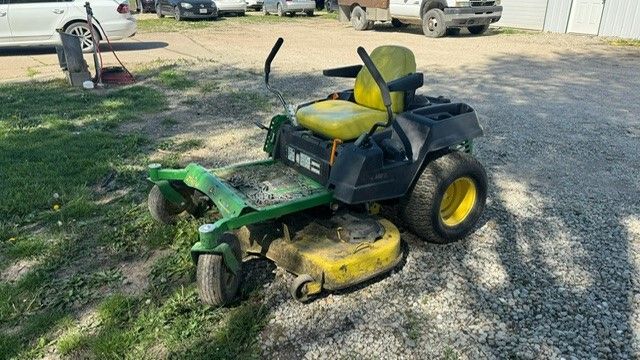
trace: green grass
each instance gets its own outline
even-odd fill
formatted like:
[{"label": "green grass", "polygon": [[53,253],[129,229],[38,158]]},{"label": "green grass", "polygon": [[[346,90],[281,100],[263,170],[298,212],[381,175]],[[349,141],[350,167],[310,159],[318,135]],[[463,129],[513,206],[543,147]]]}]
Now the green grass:
[{"label": "green grass", "polygon": [[36,69],[31,67],[28,67],[26,71],[28,77],[34,77],[40,73],[41,72]]},{"label": "green grass", "polygon": [[168,88],[176,90],[181,90],[189,88],[195,85],[196,81],[189,79],[185,73],[175,70],[169,69],[160,72],[157,77],[160,84]]},{"label": "green grass", "polygon": [[161,19],[154,18],[150,19],[140,19],[137,21],[138,31],[141,33],[186,31],[213,28],[225,29],[231,26],[236,25],[240,26],[248,24],[275,24],[285,22],[310,22],[319,19],[327,19],[332,20],[337,19],[337,13],[327,14],[320,13],[313,17],[309,17],[299,14],[293,17],[279,17],[275,15],[264,16],[261,14],[252,14],[242,17],[228,16],[222,17],[215,21],[207,20],[187,20],[178,22],[169,16]]},{"label": "green grass", "polygon": [[[252,298],[235,308],[211,308],[200,304],[193,282],[195,271],[189,252],[200,221],[186,219],[173,226],[160,225],[151,219],[145,204],[148,187],[144,166],[156,149],[166,146],[173,155],[203,146],[203,140],[193,139],[176,142],[155,142],[142,135],[126,133],[121,125],[155,115],[167,106],[166,94],[151,86],[136,86],[105,91],[88,92],[73,89],[60,81],[0,85],[0,196],[0,271],[20,261],[33,260],[23,274],[12,282],[0,282],[0,358],[32,359],[42,357],[54,347],[65,357],[106,359],[149,358],[149,349],[160,349],[157,357],[226,359],[256,357],[255,339],[266,319],[266,311]],[[125,293],[125,264],[143,259],[160,248],[165,253],[143,271],[149,287],[138,294]],[[177,67],[148,73],[149,83],[173,89],[188,85],[199,88],[203,85],[191,81]],[[238,93],[238,101],[262,102],[259,96]],[[126,194],[109,202],[97,202],[117,190]],[[86,312],[95,314],[88,328],[78,320]],[[177,120],[166,118],[160,122],[165,126],[177,125]],[[167,75],[168,69],[178,76]]]},{"label": "green grass", "polygon": [[512,35],[531,34],[535,32],[531,31],[530,31],[514,28],[505,27],[502,27],[495,29],[495,32],[499,34],[508,35]]},{"label": "green grass", "polygon": [[613,46],[619,46],[636,47],[640,47],[640,40],[626,39],[615,39],[613,40],[609,40],[608,43]]}]

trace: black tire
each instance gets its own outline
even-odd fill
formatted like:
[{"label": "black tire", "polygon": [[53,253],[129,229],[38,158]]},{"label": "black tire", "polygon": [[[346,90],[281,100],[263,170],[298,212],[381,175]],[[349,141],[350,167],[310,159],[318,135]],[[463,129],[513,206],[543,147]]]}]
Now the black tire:
[{"label": "black tire", "polygon": [[237,13],[237,16],[244,17],[242,16],[246,16],[246,12],[239,12],[241,13]]},{"label": "black tire", "polygon": [[95,43],[93,36],[94,34],[99,42],[101,36],[95,28],[92,34],[89,25],[85,22],[77,22],[70,25],[65,29],[65,33],[71,34],[80,37],[81,41],[80,42],[83,53],[88,53],[93,52],[94,47]]},{"label": "black tire", "polygon": [[[201,301],[206,304],[214,306],[222,306],[231,303],[235,298],[240,285],[241,273],[241,266],[237,274],[233,274],[225,265],[222,255],[216,254],[199,254],[197,262],[197,268],[196,279],[198,291]],[[239,241],[233,233],[227,232],[221,236],[220,242],[225,242],[230,245],[237,260],[241,263],[242,257]]]},{"label": "black tire", "polygon": [[405,23],[404,23],[398,19],[394,18],[393,18],[391,22],[391,23],[394,28],[401,28],[406,27],[409,25]]},{"label": "black tire", "polygon": [[154,185],[151,190],[148,196],[148,208],[153,218],[159,222],[166,224],[172,224],[176,222],[179,214],[186,210],[186,206],[181,206],[174,204],[165,198],[157,185]]},{"label": "black tire", "polygon": [[161,7],[159,3],[157,3],[156,6],[156,14],[158,18],[164,18],[164,14],[162,12]]},{"label": "black tire", "polygon": [[175,7],[174,8],[174,17],[176,21],[180,21],[182,20],[179,8],[177,6]]},{"label": "black tire", "polygon": [[325,2],[325,9],[327,13],[332,13],[335,11],[332,9],[331,2],[332,1],[328,0],[326,1]]},{"label": "black tire", "polygon": [[446,33],[446,35],[451,36],[456,36],[460,34],[461,29],[459,28],[447,28]]},{"label": "black tire", "polygon": [[282,8],[282,6],[279,2],[277,5],[277,14],[279,17],[283,17],[285,14]]},{"label": "black tire", "polygon": [[306,13],[305,14],[310,17],[313,17],[314,15],[314,10],[308,10],[304,12]]},{"label": "black tire", "polygon": [[488,30],[489,26],[490,25],[479,25],[475,26],[470,26],[467,28],[468,30],[471,34],[479,35],[484,33]]},{"label": "black tire", "polygon": [[372,30],[374,28],[375,22],[373,21],[368,21],[367,27],[366,30]]},{"label": "black tire", "polygon": [[367,19],[366,11],[359,6],[355,6],[351,13],[351,23],[354,29],[360,31],[367,30],[369,23]]},{"label": "black tire", "polygon": [[[435,159],[428,163],[414,185],[411,191],[400,200],[399,207],[399,214],[403,222],[418,236],[427,241],[441,244],[453,242],[462,238],[471,232],[481,216],[485,206],[487,191],[487,183],[486,172],[480,163],[470,155],[462,152],[452,152]],[[445,194],[451,185],[454,191],[445,198]],[[471,198],[464,195],[471,196],[471,187],[475,190],[471,201],[463,202]],[[466,191],[461,187],[456,187],[457,184],[469,185]],[[452,213],[458,217],[449,216],[452,212],[452,208],[457,210]],[[455,205],[456,200],[460,201]]]},{"label": "black tire", "polygon": [[307,302],[312,299],[313,296],[309,295],[306,288],[307,285],[315,280],[309,275],[304,274],[296,277],[292,283],[289,288],[290,293],[295,300],[303,303]]},{"label": "black tire", "polygon": [[444,12],[441,10],[436,8],[428,11],[424,14],[422,22],[424,34],[428,37],[437,38],[444,36],[446,33],[446,22]]}]

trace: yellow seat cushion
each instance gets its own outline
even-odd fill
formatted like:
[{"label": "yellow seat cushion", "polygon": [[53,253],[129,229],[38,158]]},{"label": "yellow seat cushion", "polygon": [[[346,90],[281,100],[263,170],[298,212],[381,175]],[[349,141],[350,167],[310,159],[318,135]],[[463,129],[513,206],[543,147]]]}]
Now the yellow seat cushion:
[{"label": "yellow seat cushion", "polygon": [[300,125],[316,133],[331,139],[340,139],[344,141],[355,139],[365,132],[368,132],[375,123],[387,121],[387,113],[356,104],[352,102],[341,100],[328,100],[319,102],[301,108],[296,112],[296,117]]}]

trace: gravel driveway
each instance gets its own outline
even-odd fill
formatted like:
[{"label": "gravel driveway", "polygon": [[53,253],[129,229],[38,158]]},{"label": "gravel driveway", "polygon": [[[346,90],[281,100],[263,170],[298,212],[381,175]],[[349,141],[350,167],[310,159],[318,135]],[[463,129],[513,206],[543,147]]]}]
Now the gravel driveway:
[{"label": "gravel driveway", "polygon": [[[402,236],[407,245],[406,259],[393,273],[348,291],[329,294],[305,306],[292,300],[286,289],[291,276],[264,261],[251,261],[247,276],[262,289],[264,300],[272,318],[258,339],[265,357],[281,359],[305,358],[414,359],[437,358],[634,358],[640,356],[640,255],[640,49],[612,47],[595,38],[566,35],[530,34],[454,37],[436,40],[427,39],[415,31],[397,32],[387,28],[361,33],[327,20],[286,25],[252,25],[240,32],[233,28],[196,33],[142,34],[136,40],[163,40],[170,46],[150,53],[159,58],[172,58],[190,46],[201,62],[202,76],[213,76],[213,69],[252,75],[233,82],[233,86],[263,91],[258,71],[276,35],[287,39],[272,74],[275,84],[284,90],[288,99],[300,101],[348,86],[350,82],[321,78],[318,69],[358,63],[355,47],[362,45],[371,51],[376,45],[392,43],[407,46],[416,53],[419,70],[425,73],[426,92],[470,103],[480,113],[486,136],[476,141],[476,155],[485,166],[490,180],[489,204],[476,232],[460,243],[445,246],[426,244],[405,231]],[[270,111],[226,110],[223,95],[212,94],[207,98],[211,113],[175,105],[172,114],[183,121],[177,137],[205,137],[207,148],[191,154],[192,159],[218,164],[258,158],[263,134],[251,124],[254,119],[280,110],[273,101]],[[122,57],[136,63],[132,53],[126,52]],[[237,143],[249,150],[238,154]]]}]

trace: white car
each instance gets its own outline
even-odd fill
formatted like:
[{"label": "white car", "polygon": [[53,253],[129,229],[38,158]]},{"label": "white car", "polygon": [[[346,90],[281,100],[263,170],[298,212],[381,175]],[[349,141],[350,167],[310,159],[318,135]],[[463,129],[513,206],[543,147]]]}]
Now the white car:
[{"label": "white car", "polygon": [[[0,0],[0,47],[13,46],[33,46],[54,45],[60,42],[55,29],[62,29],[68,33],[80,36],[82,40],[82,47],[84,51],[92,51],[94,42],[86,19],[85,0],[58,1],[46,0],[20,0],[15,3],[7,0]],[[127,1],[107,0],[90,0],[91,7],[95,18],[103,27],[95,25],[95,34],[103,40],[108,35],[109,40],[117,40],[133,36],[137,30],[135,18],[131,15]]]},{"label": "white car", "polygon": [[214,0],[215,3],[218,9],[218,13],[221,15],[223,14],[234,13],[237,15],[244,16],[246,12],[247,7],[247,3],[243,0]]},{"label": "white car", "polygon": [[249,9],[259,10],[261,9],[263,4],[263,0],[246,0],[246,7]]}]

